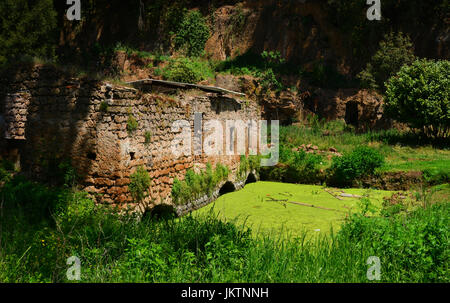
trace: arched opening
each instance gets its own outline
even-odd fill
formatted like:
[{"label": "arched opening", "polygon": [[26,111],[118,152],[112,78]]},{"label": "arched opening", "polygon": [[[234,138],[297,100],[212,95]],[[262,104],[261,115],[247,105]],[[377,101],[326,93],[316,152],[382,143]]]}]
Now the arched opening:
[{"label": "arched opening", "polygon": [[252,173],[250,173],[247,178],[245,182],[245,184],[253,183],[257,182],[257,180],[254,174]]},{"label": "arched opening", "polygon": [[358,103],[356,102],[347,102],[346,104],[345,121],[347,124],[355,126],[358,126],[359,114],[358,107]]},{"label": "arched opening", "polygon": [[174,218],[177,217],[176,211],[175,210],[173,206],[165,204],[159,204],[161,205],[157,205],[151,209],[146,211],[143,216],[143,220],[169,220]]},{"label": "arched opening", "polygon": [[235,191],[235,187],[233,183],[231,181],[227,181],[220,189],[219,191],[219,195],[222,195],[228,193],[233,192]]}]

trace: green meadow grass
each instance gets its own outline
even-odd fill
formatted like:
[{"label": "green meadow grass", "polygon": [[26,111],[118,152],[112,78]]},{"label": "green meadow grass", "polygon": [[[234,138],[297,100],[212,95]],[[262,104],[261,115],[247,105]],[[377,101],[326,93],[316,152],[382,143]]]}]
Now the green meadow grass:
[{"label": "green meadow grass", "polygon": [[[316,145],[319,150],[327,151],[331,147],[335,148],[341,153],[351,152],[357,146],[362,145],[366,145],[376,149],[384,156],[386,161],[385,165],[377,170],[390,172],[403,171],[413,171],[436,170],[450,174],[450,150],[447,145],[438,147],[427,144],[420,144],[408,133],[403,133],[393,130],[374,132],[356,133],[347,127],[344,121],[333,121],[321,123],[317,122],[311,126],[286,126],[280,128],[280,143],[288,146],[297,147],[303,144],[309,144]],[[323,156],[322,161],[321,168],[326,169],[331,165],[331,161]],[[329,134],[324,135],[325,131]]]},{"label": "green meadow grass", "polygon": [[[211,204],[193,213],[195,214],[204,214],[212,210],[221,218],[230,221],[235,221],[239,224],[246,223],[255,233],[272,234],[286,233],[295,236],[302,235],[305,231],[309,234],[329,234],[331,230],[337,231],[347,215],[359,211],[358,203],[360,199],[353,197],[339,197],[343,200],[336,199],[321,186],[293,184],[261,181],[261,182],[247,184],[242,190],[223,195]],[[355,189],[345,189],[345,193],[362,196],[367,195],[373,205],[380,209],[383,201],[383,197],[390,197],[393,192],[376,190]],[[310,204],[328,209],[311,207],[280,201],[272,201],[272,199]],[[329,188],[328,190],[337,195],[341,192],[337,189]]]},{"label": "green meadow grass", "polygon": [[[293,199],[338,210],[357,204],[355,199],[338,200],[321,192],[322,187],[263,182],[248,185],[240,192],[222,196],[220,200],[228,200],[232,195],[242,193],[244,199],[235,201],[235,209],[240,216],[246,207],[252,211],[263,210],[251,207],[267,203],[264,213],[259,213],[259,220],[274,228],[274,233],[258,233],[261,237],[255,237],[247,227],[255,215],[248,217],[246,226],[220,218],[213,208],[177,219],[157,221],[146,218],[138,220],[132,215],[119,215],[116,210],[95,204],[84,193],[49,187],[22,179],[13,178],[0,189],[0,282],[77,282],[67,280],[67,257],[78,256],[81,262],[81,282],[182,282],[187,283],[248,282],[283,283],[297,282],[370,282],[365,275],[369,266],[365,263],[369,256],[378,256],[381,261],[381,282],[448,282],[448,234],[450,203],[427,204],[411,212],[388,216],[361,216],[356,213],[344,221],[339,232],[318,233],[316,237],[310,237],[307,231],[288,238],[276,231],[289,215],[297,221],[304,220],[317,221],[318,225],[307,228],[327,226],[329,221],[339,223],[341,213],[293,205],[285,207],[276,203],[258,201],[258,192],[278,198],[291,194]],[[440,185],[438,202],[448,201],[450,187]],[[375,205],[385,193],[373,191],[369,195]],[[433,202],[425,191],[418,199]],[[365,192],[351,189],[346,193],[361,194]]]}]

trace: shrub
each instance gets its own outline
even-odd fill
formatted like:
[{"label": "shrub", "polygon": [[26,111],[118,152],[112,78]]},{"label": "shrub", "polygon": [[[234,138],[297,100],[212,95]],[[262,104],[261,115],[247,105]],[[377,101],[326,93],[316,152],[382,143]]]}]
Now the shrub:
[{"label": "shrub", "polygon": [[148,192],[148,190],[151,184],[151,179],[146,169],[142,167],[138,167],[136,171],[131,176],[131,181],[128,187],[131,194],[135,202],[140,202],[144,199]]},{"label": "shrub", "polygon": [[307,153],[302,150],[298,151],[294,151],[290,148],[284,145],[280,146],[279,159],[280,163],[273,167],[265,167],[261,169],[261,178],[270,180],[294,183],[315,183],[321,181],[322,178],[319,166],[322,159],[322,156]]},{"label": "shrub", "polygon": [[423,172],[423,177],[426,182],[430,185],[434,185],[445,184],[450,182],[450,173],[448,170],[442,169],[438,169],[434,168],[436,169],[425,169]]},{"label": "shrub", "polygon": [[184,15],[184,17],[176,33],[175,40],[174,38],[175,46],[179,49],[185,49],[187,56],[199,56],[203,53],[206,42],[210,34],[209,29],[204,18],[199,11],[191,11]]},{"label": "shrub", "polygon": [[365,68],[358,76],[362,83],[362,86],[374,89],[380,89],[384,88],[384,84],[389,78],[397,73],[403,65],[410,64],[415,60],[413,44],[408,36],[400,32],[396,34],[392,33],[386,35],[379,45],[379,48]]},{"label": "shrub", "polygon": [[205,79],[215,77],[208,62],[196,59],[188,58],[181,57],[174,60],[171,60],[167,67],[163,69],[162,74],[164,79],[173,81],[189,83],[196,83]]},{"label": "shrub", "polygon": [[350,185],[352,181],[361,177],[374,174],[376,168],[381,167],[384,163],[384,157],[375,149],[365,146],[356,147],[352,152],[344,154],[342,157],[334,157],[330,169],[330,183],[345,186]]},{"label": "shrub", "polygon": [[449,135],[450,125],[450,101],[449,97],[450,87],[450,61],[446,60],[438,61],[424,60],[416,60],[412,65],[402,67],[398,74],[390,79],[387,84],[385,111],[387,115],[401,122],[407,123],[412,128],[419,129],[429,137],[445,137]]},{"label": "shrub", "polygon": [[282,83],[278,80],[275,74],[272,69],[273,68],[270,68],[262,72],[256,74],[258,75],[256,76],[260,77],[259,83],[264,91],[266,91],[266,92],[270,90],[276,91],[280,91],[284,88],[283,87]]}]

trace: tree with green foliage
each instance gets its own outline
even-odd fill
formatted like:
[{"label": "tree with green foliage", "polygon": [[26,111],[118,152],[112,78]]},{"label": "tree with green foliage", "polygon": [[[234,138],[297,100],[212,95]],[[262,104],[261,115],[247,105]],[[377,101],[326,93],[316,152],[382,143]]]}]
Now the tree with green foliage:
[{"label": "tree with green foliage", "polygon": [[18,0],[1,0],[0,5],[0,64],[4,64],[8,61],[17,59],[24,56],[42,57],[47,58],[53,57],[56,45],[55,33],[56,25],[56,12],[54,8],[52,0],[40,0],[36,1]]},{"label": "tree with green foliage", "polygon": [[196,11],[190,11],[185,15],[176,33],[175,40],[175,46],[179,49],[185,49],[187,56],[199,56],[203,53],[206,42],[210,35],[210,31],[205,19],[200,12]]},{"label": "tree with green foliage", "polygon": [[374,174],[376,169],[380,167],[384,164],[384,158],[378,150],[365,146],[360,146],[355,148],[352,152],[344,154],[342,157],[334,157],[330,169],[330,179],[331,183],[341,186],[349,186],[353,181],[365,176]]},{"label": "tree with green foliage", "polygon": [[392,33],[386,35],[379,45],[379,48],[365,68],[358,76],[361,81],[363,86],[374,89],[384,89],[384,82],[400,70],[401,67],[406,64],[410,64],[415,60],[414,47],[409,37],[400,32],[396,34]]},{"label": "tree with green foliage", "polygon": [[387,115],[400,122],[406,123],[412,128],[421,130],[427,137],[444,138],[449,136],[450,128],[450,103],[449,99],[450,91],[450,61],[446,60],[435,61],[423,59],[417,60],[410,66],[403,66],[399,72],[386,83],[387,87],[385,105],[385,111]]}]

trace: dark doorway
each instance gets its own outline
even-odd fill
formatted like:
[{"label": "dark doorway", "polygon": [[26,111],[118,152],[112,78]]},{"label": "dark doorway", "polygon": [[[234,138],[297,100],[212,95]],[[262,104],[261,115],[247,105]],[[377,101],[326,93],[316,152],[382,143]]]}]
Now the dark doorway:
[{"label": "dark doorway", "polygon": [[347,124],[355,126],[358,126],[359,114],[358,107],[358,103],[356,102],[347,102],[346,104],[345,121]]},{"label": "dark doorway", "polygon": [[219,195],[222,195],[228,193],[233,192],[235,191],[235,187],[233,183],[231,181],[227,181],[220,189],[219,191]]},{"label": "dark doorway", "polygon": [[247,178],[245,184],[253,183],[257,182],[255,175],[252,173],[250,173]]}]

